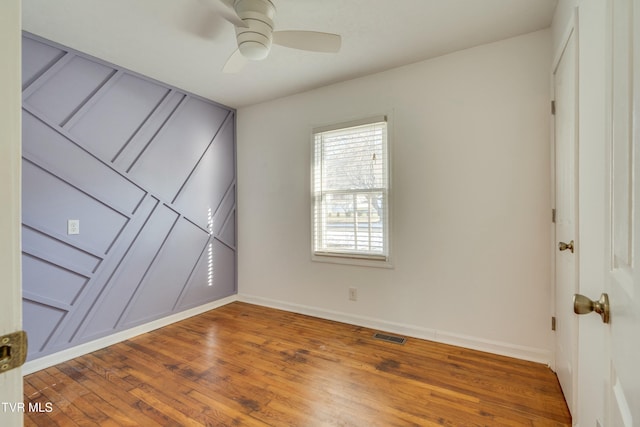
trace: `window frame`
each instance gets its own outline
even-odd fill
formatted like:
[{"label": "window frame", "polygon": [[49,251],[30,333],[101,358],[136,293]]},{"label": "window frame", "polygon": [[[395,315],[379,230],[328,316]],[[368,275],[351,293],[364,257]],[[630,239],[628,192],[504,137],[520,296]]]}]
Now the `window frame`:
[{"label": "window frame", "polygon": [[[392,259],[393,248],[392,244],[393,204],[392,179],[392,121],[389,113],[368,116],[359,119],[335,123],[322,126],[312,127],[310,134],[310,229],[311,240],[310,245],[312,261],[361,266],[389,268],[393,268]],[[316,214],[315,177],[316,147],[315,136],[319,133],[343,129],[381,122],[386,122],[386,193],[387,197],[386,222],[385,238],[386,255],[362,254],[347,252],[316,252]],[[358,189],[352,192],[357,193]]]}]

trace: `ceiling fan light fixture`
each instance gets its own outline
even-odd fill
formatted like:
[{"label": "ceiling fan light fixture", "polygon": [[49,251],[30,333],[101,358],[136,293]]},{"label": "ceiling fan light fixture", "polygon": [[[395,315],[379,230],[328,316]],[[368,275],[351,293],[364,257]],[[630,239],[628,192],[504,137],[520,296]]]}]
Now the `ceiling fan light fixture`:
[{"label": "ceiling fan light fixture", "polygon": [[275,13],[275,9],[272,3],[267,0],[236,0],[235,7],[238,15],[246,25],[246,27],[236,27],[236,36],[238,48],[240,52],[246,59],[253,60],[262,60],[268,56],[272,44],[273,34],[273,18]]},{"label": "ceiling fan light fixture", "polygon": [[238,48],[244,57],[251,60],[261,60],[267,57],[272,46],[273,32],[272,24],[268,22],[258,21],[251,19],[245,19],[249,26],[248,28],[236,27],[236,35]]},{"label": "ceiling fan light fixture", "polygon": [[270,48],[264,44],[258,41],[245,41],[239,43],[238,48],[241,54],[246,58],[250,60],[261,60],[267,57],[269,52]]}]

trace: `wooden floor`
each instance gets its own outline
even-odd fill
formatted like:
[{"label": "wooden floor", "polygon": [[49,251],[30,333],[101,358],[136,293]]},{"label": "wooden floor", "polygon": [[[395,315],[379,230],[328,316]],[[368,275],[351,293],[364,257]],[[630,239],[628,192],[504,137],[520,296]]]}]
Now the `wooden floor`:
[{"label": "wooden floor", "polygon": [[570,426],[571,420],[555,376],[546,366],[500,356],[409,338],[404,346],[372,339],[373,330],[237,302],[27,376],[24,381],[25,404],[39,405],[43,412],[26,412],[25,426],[304,426]]}]

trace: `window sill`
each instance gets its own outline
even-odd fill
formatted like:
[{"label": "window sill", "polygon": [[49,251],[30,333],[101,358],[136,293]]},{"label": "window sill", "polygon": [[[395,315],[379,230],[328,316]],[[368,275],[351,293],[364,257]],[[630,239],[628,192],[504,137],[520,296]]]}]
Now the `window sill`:
[{"label": "window sill", "polygon": [[390,258],[386,258],[382,257],[378,258],[372,258],[353,256],[346,254],[323,254],[313,253],[311,259],[315,262],[319,262],[335,264],[349,265],[366,267],[385,268],[393,268]]}]

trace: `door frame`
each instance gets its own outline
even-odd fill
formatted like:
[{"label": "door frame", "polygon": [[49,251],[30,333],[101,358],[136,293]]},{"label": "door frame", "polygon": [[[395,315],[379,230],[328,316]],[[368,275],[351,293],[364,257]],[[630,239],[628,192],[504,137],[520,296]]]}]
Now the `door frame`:
[{"label": "door frame", "polygon": [[[0,210],[0,287],[2,297],[0,301],[0,335],[11,333],[21,329],[22,321],[21,286],[21,116],[21,0],[3,0],[0,4],[0,54],[3,60],[0,69],[0,197],[10,207]],[[22,426],[24,409],[16,404],[23,403],[23,389],[22,368],[17,368],[0,374],[0,425]]]},{"label": "door frame", "polygon": [[[580,50],[578,24],[578,7],[574,7],[560,38],[561,42],[553,57],[550,72],[550,87],[551,99],[554,103],[556,99],[555,86],[555,77],[558,67],[572,36],[575,44],[575,90],[575,114],[574,129],[576,141],[576,147],[574,151],[575,209],[575,245],[579,246],[580,240],[579,232],[580,228],[579,211],[579,145],[580,141],[579,124],[579,78]],[[558,286],[556,279],[557,268],[556,270],[557,244],[555,213],[550,226],[551,241],[550,246],[551,268],[550,276],[551,292],[550,317],[557,319],[558,305],[556,294]],[[556,162],[556,114],[552,110],[550,130],[551,202],[552,209],[556,212],[557,183]],[[572,343],[566,343],[573,346],[572,379],[573,413],[572,411],[573,423],[576,426],[579,403],[578,394],[579,389],[578,384],[578,363],[579,357],[578,324],[577,319],[575,325],[576,336]],[[555,329],[551,337],[552,356],[549,366],[553,371],[557,372],[556,334]],[[580,282],[579,251],[577,251],[575,259],[575,290],[578,291]]]}]

